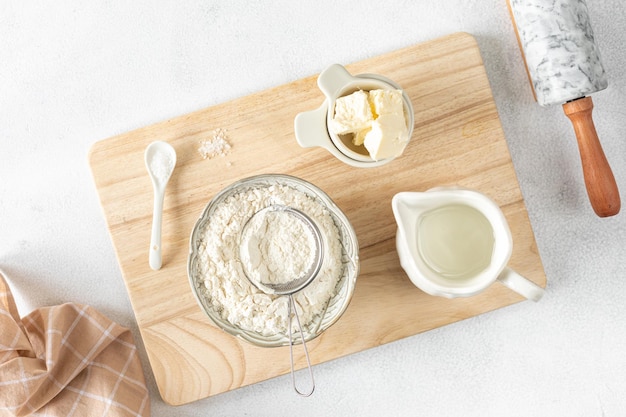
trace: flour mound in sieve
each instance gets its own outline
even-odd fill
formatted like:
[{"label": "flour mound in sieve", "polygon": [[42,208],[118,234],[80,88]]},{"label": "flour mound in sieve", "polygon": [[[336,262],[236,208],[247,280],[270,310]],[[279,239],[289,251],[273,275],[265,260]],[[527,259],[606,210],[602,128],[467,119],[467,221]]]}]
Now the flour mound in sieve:
[{"label": "flour mound in sieve", "polygon": [[313,264],[315,259],[315,240],[313,234],[300,219],[284,210],[264,210],[254,215],[245,226],[241,244],[241,259],[244,270],[248,277],[258,288],[259,284],[264,292],[269,292],[263,286],[270,284],[286,284],[303,277]]},{"label": "flour mound in sieve", "polygon": [[[338,284],[343,274],[341,236],[329,210],[320,202],[305,193],[287,185],[268,185],[243,190],[226,198],[217,206],[200,233],[198,274],[204,285],[204,295],[224,319],[237,327],[267,336],[286,333],[288,329],[288,297],[265,294],[250,283],[243,273],[239,258],[240,235],[245,224],[257,211],[269,206],[278,204],[292,207],[305,213],[318,225],[324,241],[324,261],[318,276],[305,288],[293,296],[301,322],[306,333],[324,311],[328,302],[336,293]],[[307,261],[296,258],[310,256],[305,250],[294,253],[294,265],[303,264]]]}]

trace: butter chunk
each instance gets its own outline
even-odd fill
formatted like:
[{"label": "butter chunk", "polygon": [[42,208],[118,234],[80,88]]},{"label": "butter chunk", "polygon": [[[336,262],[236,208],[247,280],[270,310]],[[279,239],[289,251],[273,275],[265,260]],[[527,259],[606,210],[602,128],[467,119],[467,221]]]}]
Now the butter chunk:
[{"label": "butter chunk", "polygon": [[359,90],[349,95],[338,98],[335,103],[334,116],[329,123],[329,130],[338,135],[351,135],[352,143],[357,146],[364,146],[373,160],[380,160],[395,157],[401,155],[409,140],[404,109],[402,90],[396,90],[376,89],[378,90],[365,91]]},{"label": "butter chunk", "polygon": [[354,145],[359,146],[363,145],[365,137],[371,130],[371,125],[365,129],[360,130],[355,133],[353,138],[352,141]]},{"label": "butter chunk", "polygon": [[377,161],[401,155],[409,140],[406,122],[403,114],[390,113],[381,115],[372,122],[371,129],[365,136],[364,145],[369,153],[371,158]]},{"label": "butter chunk", "polygon": [[368,93],[360,90],[349,95],[338,98],[335,102],[335,112],[334,116],[331,120],[331,128],[335,134],[339,135],[350,134],[354,134],[362,130],[368,129],[374,118],[368,98]]},{"label": "butter chunk", "polygon": [[403,115],[404,110],[402,94],[402,90],[386,90],[380,89],[378,90],[370,90],[369,95],[370,106],[374,111],[374,119],[381,115],[392,114]]}]

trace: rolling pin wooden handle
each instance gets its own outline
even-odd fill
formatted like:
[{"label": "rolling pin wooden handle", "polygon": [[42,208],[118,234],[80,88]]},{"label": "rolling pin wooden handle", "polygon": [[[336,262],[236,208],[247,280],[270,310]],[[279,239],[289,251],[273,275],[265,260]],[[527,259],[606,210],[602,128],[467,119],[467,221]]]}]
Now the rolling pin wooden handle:
[{"label": "rolling pin wooden handle", "polygon": [[613,216],[619,212],[621,204],[619,192],[612,172],[599,141],[592,117],[593,103],[591,97],[586,97],[563,104],[564,112],[571,121],[577,138],[587,192],[592,206],[597,215],[601,217]]}]

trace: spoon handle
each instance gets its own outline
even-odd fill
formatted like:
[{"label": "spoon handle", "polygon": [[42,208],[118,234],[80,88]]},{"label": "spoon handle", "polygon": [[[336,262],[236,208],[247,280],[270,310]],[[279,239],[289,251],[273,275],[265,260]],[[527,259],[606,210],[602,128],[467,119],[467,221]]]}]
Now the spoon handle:
[{"label": "spoon handle", "polygon": [[153,217],[149,256],[149,265],[154,270],[159,270],[162,264],[161,247],[161,234],[162,216],[164,193],[155,186],[154,195],[154,200]]}]

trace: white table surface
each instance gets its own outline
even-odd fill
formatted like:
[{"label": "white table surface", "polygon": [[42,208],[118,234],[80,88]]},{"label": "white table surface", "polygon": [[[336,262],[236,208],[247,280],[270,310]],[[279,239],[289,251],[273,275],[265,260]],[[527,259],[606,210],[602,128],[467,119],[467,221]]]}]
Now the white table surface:
[{"label": "white table surface", "polygon": [[[584,187],[576,140],[561,107],[543,108],[534,103],[504,0],[334,1],[100,1],[23,2],[0,0],[0,263],[17,295],[22,316],[38,307],[72,301],[91,305],[133,331],[141,351],[154,416],[395,415],[444,416],[624,416],[626,409],[626,213],[600,220],[591,210]],[[294,395],[288,375],[179,407],[168,406],[159,397],[110,241],[87,160],[88,150],[95,141],[315,74],[334,62],[346,64],[459,31],[469,32],[477,38],[548,279],[547,294],[540,303],[525,302],[357,354],[315,366],[316,392],[307,400]],[[622,0],[589,0],[590,16],[609,80],[609,88],[594,95],[596,126],[622,195],[626,197],[626,10]]]}]

